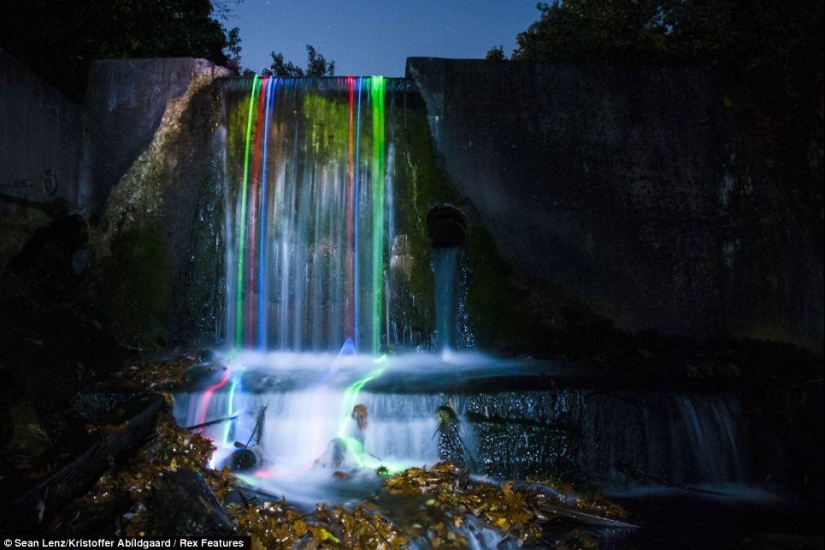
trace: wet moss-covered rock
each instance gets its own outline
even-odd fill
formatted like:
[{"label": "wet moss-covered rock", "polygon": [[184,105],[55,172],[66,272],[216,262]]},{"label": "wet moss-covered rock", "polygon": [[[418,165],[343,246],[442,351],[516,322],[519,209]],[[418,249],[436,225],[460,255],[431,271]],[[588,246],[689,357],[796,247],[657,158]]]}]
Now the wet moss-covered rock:
[{"label": "wet moss-covered rock", "polygon": [[431,209],[446,203],[456,203],[460,200],[441,165],[431,134],[425,107],[418,93],[406,93],[403,114],[396,123],[394,137],[396,146],[395,179],[396,242],[392,243],[393,255],[391,266],[396,276],[393,282],[394,294],[391,298],[391,317],[402,320],[412,334],[412,345],[419,345],[428,341],[435,326],[434,301],[434,284],[430,252],[431,246],[427,225],[427,218]]},{"label": "wet moss-covered rock", "polygon": [[116,235],[111,242],[111,254],[103,262],[100,275],[100,300],[107,327],[113,335],[122,341],[137,346],[156,347],[169,339],[169,305],[172,293],[172,274],[169,253],[158,231],[151,228],[133,229]]},{"label": "wet moss-covered rock", "polygon": [[104,314],[114,333],[132,345],[151,347],[170,342],[216,341],[215,331],[223,286],[223,263],[222,220],[223,214],[222,171],[215,130],[220,120],[219,90],[212,73],[195,72],[184,94],[168,102],[159,126],[151,142],[122,177],[110,195],[103,231],[95,241],[94,251],[101,268],[97,282],[89,289],[92,295],[100,297]]}]

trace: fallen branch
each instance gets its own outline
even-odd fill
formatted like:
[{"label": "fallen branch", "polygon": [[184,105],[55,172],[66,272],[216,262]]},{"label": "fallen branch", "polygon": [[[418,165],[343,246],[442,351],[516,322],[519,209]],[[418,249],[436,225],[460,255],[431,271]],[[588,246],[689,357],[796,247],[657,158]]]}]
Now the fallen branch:
[{"label": "fallen branch", "polygon": [[184,429],[189,430],[193,430],[202,428],[221,423],[229,421],[236,419],[238,416],[237,414],[232,416],[224,418],[213,420],[184,428]]},{"label": "fallen branch", "polygon": [[627,522],[573,509],[562,505],[558,505],[548,502],[543,502],[537,507],[543,512],[550,513],[555,515],[574,519],[590,525],[618,528],[637,528],[638,526]]},{"label": "fallen branch", "polygon": [[48,479],[39,484],[17,499],[1,515],[4,519],[3,530],[24,533],[40,528],[66,504],[89,489],[115,461],[139,447],[152,430],[159,412],[164,403],[163,398],[155,397],[141,412],[129,420],[126,429],[119,433],[110,434],[100,442],[95,444]]},{"label": "fallen branch", "polygon": [[578,498],[574,495],[566,495],[546,484],[537,482],[527,482],[518,486],[525,489],[536,507],[543,512],[576,520],[590,525],[619,528],[637,528],[638,526],[622,520],[573,507]]}]

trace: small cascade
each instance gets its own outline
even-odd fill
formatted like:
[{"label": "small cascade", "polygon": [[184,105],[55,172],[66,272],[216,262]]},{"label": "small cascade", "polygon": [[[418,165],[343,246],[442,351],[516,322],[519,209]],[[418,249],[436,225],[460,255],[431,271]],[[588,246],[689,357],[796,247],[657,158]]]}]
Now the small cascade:
[{"label": "small cascade", "polygon": [[[617,394],[598,400],[596,414],[585,423],[587,430],[580,449],[583,461],[616,485],[647,481],[638,475],[639,470],[650,476],[647,480],[653,482],[657,480],[675,485],[696,484],[719,484],[744,482],[746,478],[745,445],[743,438],[747,430],[740,406],[739,397],[734,393],[698,394]],[[589,460],[585,459],[588,444],[597,445],[598,452]],[[632,471],[624,471],[623,465],[630,467]]]},{"label": "small cascade", "polygon": [[448,351],[455,349],[456,317],[458,289],[459,257],[461,249],[453,247],[449,248],[435,248],[432,252],[432,264],[435,281],[436,342],[435,348],[439,351]]},{"label": "small cascade", "polygon": [[[438,392],[416,393],[399,393],[392,388],[404,389],[404,380],[408,379],[416,362],[397,362],[384,356],[378,358],[354,353],[354,344],[348,343],[338,355],[316,353],[242,352],[222,363],[222,370],[208,370],[198,388],[177,395],[175,414],[180,424],[193,427],[214,442],[217,448],[212,460],[212,467],[234,466],[232,458],[239,449],[253,449],[257,457],[253,482],[262,488],[311,499],[306,490],[328,482],[332,473],[339,470],[373,472],[380,466],[393,473],[415,465],[433,464],[438,460],[439,448],[437,410],[448,404],[447,398]],[[389,379],[394,380],[387,391],[371,391],[366,388]],[[332,493],[310,495],[319,501],[334,497]],[[473,442],[468,426],[462,433],[466,442]],[[308,487],[295,486],[297,479],[302,479]],[[431,367],[443,369],[447,364]]]},{"label": "small cascade", "polygon": [[733,392],[713,393],[677,394],[632,390],[617,391],[574,389],[555,389],[547,392],[505,392],[494,395],[480,395],[470,398],[467,409],[479,418],[477,425],[479,453],[491,466],[491,473],[505,477],[524,477],[548,472],[571,479],[583,479],[604,486],[622,487],[640,484],[717,484],[742,483],[748,481],[746,444],[744,439],[748,429],[741,408],[739,396]]},{"label": "small cascade", "polygon": [[[496,360],[456,351],[450,354],[413,354],[377,358],[354,353],[353,345],[345,345],[339,354],[243,352],[226,363],[226,371],[215,372],[198,390],[178,395],[176,414],[181,424],[191,426],[222,419],[227,420],[202,429],[218,446],[213,465],[220,467],[240,444],[257,446],[264,463],[276,466],[257,473],[254,483],[272,490],[301,494],[305,487],[288,485],[298,477],[317,490],[316,476],[326,482],[335,470],[371,472],[382,466],[391,472],[436,462],[442,454],[440,412],[448,406],[458,423],[456,443],[465,465],[474,471],[502,479],[556,477],[613,491],[649,485],[725,492],[730,486],[753,482],[748,471],[747,427],[735,392],[693,393],[652,392],[640,389],[588,389],[586,384],[560,385],[558,380],[577,380],[575,371],[550,364]],[[334,491],[311,498],[334,498]]]}]

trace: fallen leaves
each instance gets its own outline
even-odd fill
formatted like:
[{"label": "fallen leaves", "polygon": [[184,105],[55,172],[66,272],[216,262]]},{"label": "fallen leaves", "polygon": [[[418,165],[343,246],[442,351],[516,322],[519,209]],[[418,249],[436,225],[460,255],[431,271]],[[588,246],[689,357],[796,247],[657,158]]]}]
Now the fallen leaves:
[{"label": "fallen leaves", "polygon": [[[290,506],[285,499],[273,500],[246,487],[226,468],[220,471],[209,469],[207,465],[214,448],[210,440],[177,425],[169,412],[160,413],[154,433],[135,458],[124,467],[106,472],[88,494],[74,503],[72,513],[102,510],[116,502],[125,502],[129,511],[120,518],[122,533],[130,537],[151,533],[147,510],[149,489],[154,479],[166,471],[190,468],[200,473],[236,526],[239,534],[250,535],[254,549],[281,548],[324,549],[328,548],[396,550],[412,546],[445,549],[469,548],[479,529],[492,530],[522,546],[565,548],[596,548],[596,540],[560,521],[560,510],[574,510],[604,518],[623,518],[624,512],[621,507],[598,496],[578,495],[569,484],[555,480],[498,483],[471,477],[467,471],[446,460],[429,467],[411,468],[390,477],[386,467],[379,467],[374,474],[384,479],[382,487],[374,497],[353,506],[328,506],[319,504],[309,514]],[[172,361],[127,369],[118,382],[136,389],[169,388],[183,380],[186,370],[196,361],[191,356]],[[124,425],[94,427],[102,434],[122,430]],[[333,478],[347,479],[348,473],[335,471]],[[173,396],[163,394],[170,406]]]},{"label": "fallen leaves", "polygon": [[239,532],[252,536],[253,548],[257,550],[278,547],[298,547],[307,549],[340,548],[354,549],[371,548],[386,550],[396,550],[407,547],[408,541],[395,524],[365,503],[349,509],[343,506],[328,507],[319,503],[312,514],[302,515],[283,501],[277,502],[264,502],[248,508],[237,505],[228,506],[228,512],[238,522]]}]

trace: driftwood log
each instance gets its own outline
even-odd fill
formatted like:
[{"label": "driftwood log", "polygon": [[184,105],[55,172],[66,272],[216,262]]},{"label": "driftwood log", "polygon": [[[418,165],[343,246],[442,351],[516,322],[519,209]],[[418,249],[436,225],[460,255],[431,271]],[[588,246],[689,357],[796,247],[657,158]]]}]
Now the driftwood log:
[{"label": "driftwood log", "polygon": [[153,396],[140,413],[130,419],[125,429],[121,432],[108,435],[46,480],[42,482],[11,503],[0,515],[3,519],[2,531],[22,534],[31,532],[43,526],[65,505],[91,488],[101,475],[119,459],[140,447],[153,429],[159,412],[164,404],[162,397]]},{"label": "driftwood log", "polygon": [[233,534],[235,530],[233,522],[222,508],[214,494],[200,474],[188,467],[176,471],[166,472],[153,479],[147,505],[149,512],[151,530],[156,533],[162,533],[166,536],[221,535]]}]

